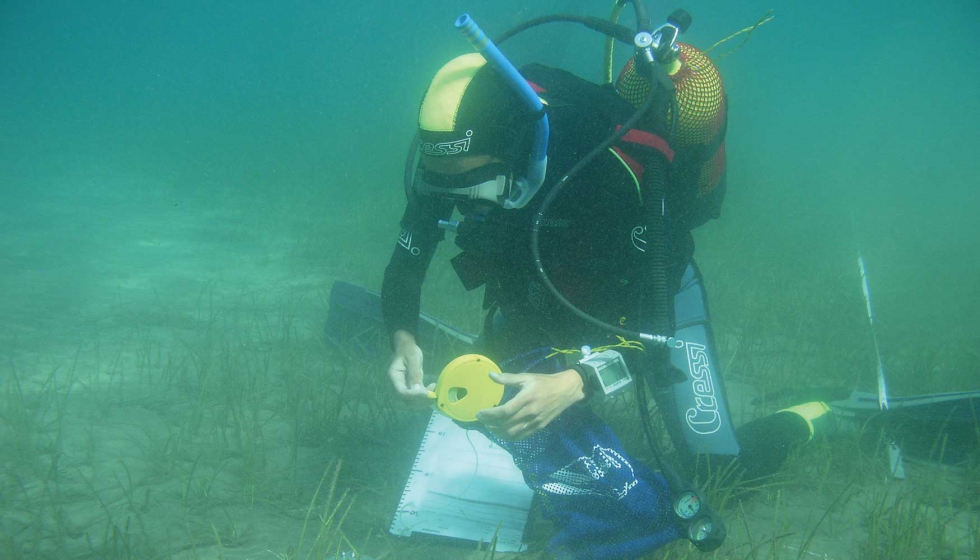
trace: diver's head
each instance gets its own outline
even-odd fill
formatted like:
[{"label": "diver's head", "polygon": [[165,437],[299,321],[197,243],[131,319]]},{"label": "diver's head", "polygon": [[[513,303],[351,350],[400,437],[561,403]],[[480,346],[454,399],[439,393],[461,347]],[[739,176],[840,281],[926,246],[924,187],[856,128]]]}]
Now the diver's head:
[{"label": "diver's head", "polygon": [[513,88],[489,65],[480,53],[472,53],[454,58],[437,72],[422,99],[418,121],[422,155],[438,160],[462,158],[477,155],[493,156],[514,164],[515,148],[529,149],[522,140],[530,129],[532,115]]},{"label": "diver's head", "polygon": [[517,173],[526,167],[529,156],[533,116],[514,89],[489,65],[480,53],[472,53],[455,58],[440,69],[431,82],[422,100],[419,113],[420,165],[415,187],[416,193],[489,200],[500,203],[509,196]]}]

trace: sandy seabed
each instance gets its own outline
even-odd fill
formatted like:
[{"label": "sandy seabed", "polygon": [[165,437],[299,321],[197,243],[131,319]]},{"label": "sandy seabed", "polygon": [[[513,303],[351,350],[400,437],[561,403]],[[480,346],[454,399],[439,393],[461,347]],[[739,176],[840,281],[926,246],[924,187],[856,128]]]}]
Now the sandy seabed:
[{"label": "sandy seabed", "polygon": [[[4,215],[0,257],[3,297],[0,303],[0,349],[2,378],[0,444],[0,556],[7,558],[333,558],[340,551],[357,549],[376,558],[486,558],[486,553],[448,545],[386,535],[426,414],[406,410],[392,400],[383,377],[383,360],[355,359],[323,338],[330,285],[337,279],[376,287],[393,238],[388,230],[357,218],[367,207],[300,208],[283,199],[221,198],[221,190],[190,200],[173,194],[166,183],[155,185],[82,172],[44,194],[34,193]],[[888,481],[881,458],[847,440],[816,443],[792,457],[784,475],[741,498],[720,489],[731,537],[717,558],[968,558],[977,553],[977,488],[968,468],[910,462],[907,482]],[[471,328],[478,323],[478,297],[462,295],[445,269],[433,272],[432,307]],[[727,382],[737,423],[768,411],[750,404],[764,389],[757,378],[733,375]],[[743,341],[729,331],[717,333],[730,367]],[[650,558],[686,558],[688,546],[680,543]]]}]

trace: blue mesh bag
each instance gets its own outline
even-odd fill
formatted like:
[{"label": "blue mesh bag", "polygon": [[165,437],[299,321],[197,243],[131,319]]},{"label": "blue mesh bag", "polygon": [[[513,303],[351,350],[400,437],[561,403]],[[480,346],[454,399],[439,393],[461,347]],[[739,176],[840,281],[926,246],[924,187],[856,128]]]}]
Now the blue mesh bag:
[{"label": "blue mesh bag", "polygon": [[[681,530],[671,509],[670,491],[663,476],[628,455],[616,434],[588,406],[580,405],[569,408],[545,428],[520,441],[504,441],[491,434],[481,423],[475,423],[465,427],[480,430],[495,443],[509,452],[529,485],[539,497],[545,517],[555,523],[558,531],[549,544],[549,551],[561,559],[622,559],[637,558],[681,537]],[[505,371],[556,372],[565,369],[558,359],[544,358],[552,349],[542,348],[521,355],[501,363]]]}]

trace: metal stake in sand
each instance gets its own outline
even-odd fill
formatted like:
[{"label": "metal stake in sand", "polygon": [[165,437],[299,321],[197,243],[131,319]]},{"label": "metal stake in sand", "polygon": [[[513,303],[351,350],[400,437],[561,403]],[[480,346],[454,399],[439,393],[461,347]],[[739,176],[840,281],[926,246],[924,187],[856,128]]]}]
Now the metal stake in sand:
[{"label": "metal stake in sand", "polygon": [[[879,408],[882,412],[889,410],[886,382],[882,360],[877,338],[869,287],[863,255],[859,254],[858,262],[871,333],[875,348],[877,361],[877,383]],[[889,471],[894,478],[905,479],[904,465],[901,450],[893,438],[888,445],[889,457]]]}]

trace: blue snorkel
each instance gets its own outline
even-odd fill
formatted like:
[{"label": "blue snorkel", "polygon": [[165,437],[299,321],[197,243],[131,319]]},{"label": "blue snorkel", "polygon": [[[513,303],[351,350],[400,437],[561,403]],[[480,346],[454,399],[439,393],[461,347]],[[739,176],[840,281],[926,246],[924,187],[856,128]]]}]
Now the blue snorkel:
[{"label": "blue snorkel", "polygon": [[503,77],[520,96],[533,113],[540,116],[534,120],[534,134],[528,168],[524,177],[518,177],[514,182],[514,189],[503,203],[505,209],[523,208],[539,190],[544,181],[547,169],[547,151],[549,139],[549,123],[541,100],[528,83],[468,14],[463,14],[455,21],[455,27],[460,30],[477,52],[483,56],[499,75]]}]

